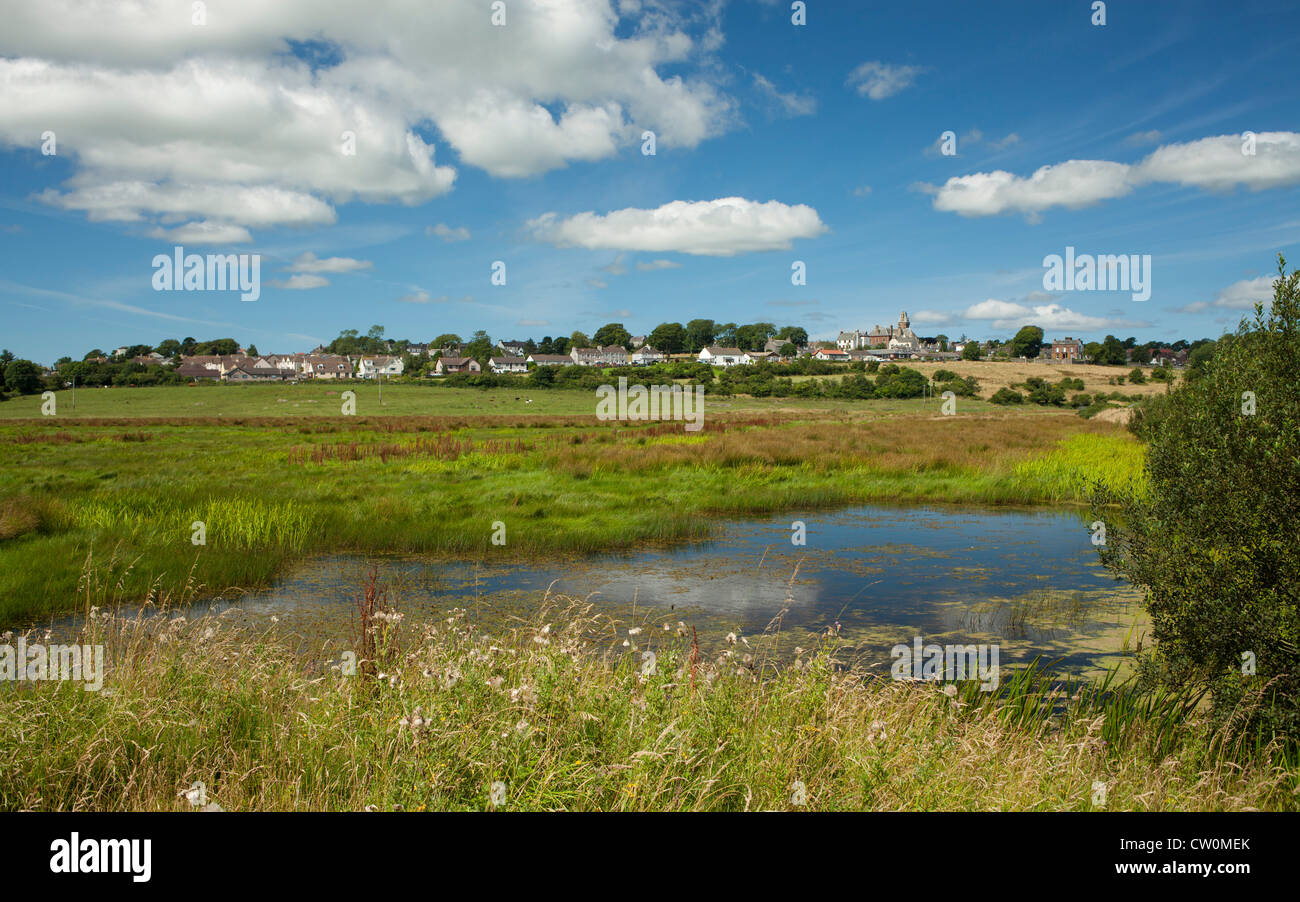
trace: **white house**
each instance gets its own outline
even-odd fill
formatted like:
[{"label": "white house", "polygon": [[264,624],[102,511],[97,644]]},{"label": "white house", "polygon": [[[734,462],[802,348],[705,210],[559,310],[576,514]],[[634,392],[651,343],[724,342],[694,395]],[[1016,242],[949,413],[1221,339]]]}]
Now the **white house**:
[{"label": "white house", "polygon": [[498,374],[507,373],[522,373],[527,372],[527,359],[520,356],[494,356],[489,358],[488,363],[491,372]]},{"label": "white house", "polygon": [[570,352],[570,358],[574,364],[589,366],[595,366],[600,365],[603,361],[600,349],[594,348],[581,348],[573,347]]},{"label": "white house", "polygon": [[751,359],[747,353],[738,348],[731,348],[712,346],[700,350],[698,357],[698,361],[714,366],[727,367],[751,363]]},{"label": "white house", "polygon": [[819,348],[812,355],[814,359],[826,361],[841,362],[847,362],[850,358],[849,352],[838,348]]},{"label": "white house", "polygon": [[644,345],[630,355],[630,360],[633,365],[648,365],[661,362],[665,359],[665,355],[657,350],[647,345]]},{"label": "white house", "polygon": [[547,354],[533,353],[526,358],[526,362],[534,364],[538,366],[566,366],[571,365],[575,362],[569,355]]},{"label": "white house", "polygon": [[403,372],[404,364],[401,356],[375,356],[371,357],[362,357],[357,360],[355,374],[358,378],[372,379],[382,375],[387,376],[399,375]]}]

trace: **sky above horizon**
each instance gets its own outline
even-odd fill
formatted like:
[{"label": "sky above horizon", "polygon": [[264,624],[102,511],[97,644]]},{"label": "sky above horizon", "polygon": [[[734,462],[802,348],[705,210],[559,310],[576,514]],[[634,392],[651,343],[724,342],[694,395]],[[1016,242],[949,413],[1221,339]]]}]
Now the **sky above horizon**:
[{"label": "sky above horizon", "polygon": [[[669,320],[803,325],[815,340],[895,322],[906,309],[918,334],[1007,339],[1023,324],[1042,325],[1048,337],[1216,338],[1271,294],[1278,252],[1300,259],[1300,66],[1300,6],[1292,2],[1108,2],[1099,26],[1090,1],[853,3],[810,0],[801,26],[785,0],[675,3],[643,0],[504,0],[504,25],[491,0],[374,0],[361,4],[208,0],[200,23],[189,0],[147,0],[114,6],[73,0],[0,4],[0,346],[38,362],[164,339],[234,337],[267,353],[307,350],[349,328],[418,341],[483,329],[497,340],[590,333],[611,320],[640,335]],[[185,253],[261,255],[261,295],[251,303],[230,291],[154,291],[154,257]],[[1151,256],[1150,300],[1134,301],[1131,291],[1045,290],[1044,257],[1075,253]],[[796,261],[806,269],[806,284],[791,283]]]}]

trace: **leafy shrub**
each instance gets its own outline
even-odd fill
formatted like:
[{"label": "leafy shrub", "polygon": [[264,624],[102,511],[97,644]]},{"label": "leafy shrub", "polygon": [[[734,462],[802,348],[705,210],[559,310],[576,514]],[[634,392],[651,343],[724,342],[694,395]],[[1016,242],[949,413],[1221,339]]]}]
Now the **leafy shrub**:
[{"label": "leafy shrub", "polygon": [[1009,388],[1003,387],[993,394],[989,399],[991,403],[1002,405],[1015,404],[1020,404],[1024,402],[1024,396],[1020,393]]},{"label": "leafy shrub", "polygon": [[[1231,341],[1218,343],[1213,358],[1204,364],[1204,375],[1142,405],[1133,429],[1147,440],[1150,489],[1143,498],[1097,492],[1098,514],[1110,528],[1101,558],[1111,568],[1144,589],[1157,643],[1142,659],[1140,672],[1147,681],[1209,689],[1214,719],[1238,735],[1251,735],[1260,743],[1277,736],[1300,741],[1300,544],[1295,539],[1300,517],[1300,401],[1300,272],[1287,273],[1281,255],[1271,310],[1257,303],[1253,320],[1243,320]],[[1109,503],[1119,503],[1121,513],[1099,513]]]}]

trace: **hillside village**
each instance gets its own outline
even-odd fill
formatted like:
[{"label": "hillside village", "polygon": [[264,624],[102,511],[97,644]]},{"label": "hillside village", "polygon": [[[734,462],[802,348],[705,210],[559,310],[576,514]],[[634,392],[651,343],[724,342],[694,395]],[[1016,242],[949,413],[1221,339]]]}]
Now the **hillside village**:
[{"label": "hillside village", "polygon": [[[502,340],[491,344],[490,355],[475,354],[465,342],[438,347],[423,343],[386,342],[392,353],[334,354],[322,345],[308,352],[262,354],[239,347],[235,353],[164,355],[157,350],[129,357],[124,346],[107,355],[86,358],[87,362],[128,362],[145,367],[165,367],[187,382],[214,381],[233,383],[315,380],[371,380],[414,375],[435,378],[456,374],[525,374],[539,367],[618,367],[691,362],[722,368],[806,358],[829,363],[980,360],[1006,354],[1008,345],[971,339],[923,338],[913,330],[908,314],[903,310],[896,323],[867,330],[840,331],[835,341],[793,341],[788,338],[769,338],[757,349],[708,344],[696,352],[667,353],[652,346],[645,335],[629,336],[628,343],[570,347],[568,353],[543,353],[535,341]],[[1122,357],[1109,362],[1185,366],[1189,352],[1184,341],[1172,346],[1124,347]],[[1068,336],[1042,342],[1036,359],[1058,363],[1092,363],[1094,356],[1081,339]]]}]

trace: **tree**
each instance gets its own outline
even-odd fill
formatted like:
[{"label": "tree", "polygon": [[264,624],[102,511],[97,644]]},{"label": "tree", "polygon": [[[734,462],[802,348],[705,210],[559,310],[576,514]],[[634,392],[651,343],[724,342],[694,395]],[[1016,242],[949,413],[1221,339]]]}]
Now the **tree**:
[{"label": "tree", "polygon": [[968,361],[977,361],[982,359],[982,350],[979,342],[972,340],[967,341],[962,350],[961,359]]},{"label": "tree", "polygon": [[255,344],[250,344],[247,349],[247,356],[251,357],[255,357],[260,356],[257,349]]},{"label": "tree", "polygon": [[450,347],[459,347],[463,342],[459,335],[452,333],[444,333],[435,338],[431,344],[433,349],[438,350]]},{"label": "tree", "polygon": [[1097,342],[1087,342],[1083,348],[1083,355],[1088,361],[1097,362],[1102,350],[1102,344]]},{"label": "tree", "polygon": [[1140,367],[1134,367],[1128,375],[1129,382],[1136,385],[1145,384],[1147,381],[1146,377],[1143,371]]},{"label": "tree", "polygon": [[578,348],[583,348],[590,347],[591,343],[585,334],[580,331],[574,331],[569,338],[569,343],[571,347]]},{"label": "tree", "polygon": [[737,346],[744,350],[761,350],[767,341],[776,331],[775,325],[771,323],[755,323],[737,327],[735,330]]},{"label": "tree", "polygon": [[603,347],[613,345],[627,347],[631,341],[631,336],[621,323],[608,323],[597,330],[593,337],[594,344]]},{"label": "tree", "polygon": [[23,359],[13,359],[5,366],[3,384],[7,391],[15,391],[21,394],[32,394],[42,390],[41,368],[32,361]]},{"label": "tree", "polygon": [[1181,688],[1209,690],[1215,720],[1267,740],[1274,736],[1300,738],[1300,549],[1295,532],[1300,513],[1300,394],[1294,389],[1300,376],[1300,272],[1288,272],[1280,254],[1271,310],[1257,302],[1253,320],[1244,319],[1230,339],[1220,341],[1201,378],[1183,381],[1177,389],[1144,402],[1132,428],[1147,442],[1146,467],[1148,486],[1142,493],[1097,492],[1095,516],[1107,524],[1107,542],[1101,549],[1103,563],[1144,590],[1156,642],[1140,662],[1143,679]]},{"label": "tree", "polygon": [[465,346],[463,355],[477,360],[480,364],[485,366],[488,359],[493,355],[494,345],[488,333],[483,330],[477,330],[472,334],[471,339]]},{"label": "tree", "polygon": [[1042,346],[1044,333],[1040,326],[1028,325],[1021,328],[1012,340],[1010,347],[1010,354],[1014,357],[1036,358],[1039,354]]},{"label": "tree", "polygon": [[1192,380],[1200,377],[1214,357],[1216,352],[1217,342],[1208,340],[1189,351],[1187,362],[1187,379]]},{"label": "tree", "polygon": [[777,333],[775,337],[780,340],[788,341],[796,345],[806,345],[808,341],[808,334],[805,328],[788,325],[781,328]]},{"label": "tree", "polygon": [[705,347],[713,345],[718,331],[716,323],[710,319],[697,319],[687,322],[685,329],[687,336],[687,345],[684,350],[693,353],[697,353]]},{"label": "tree", "polygon": [[201,356],[214,355],[227,356],[237,354],[240,345],[234,338],[222,338],[198,344],[195,349],[195,354]]},{"label": "tree", "polygon": [[166,339],[159,343],[154,350],[165,357],[174,358],[178,357],[182,352],[182,343],[174,339]]},{"label": "tree", "polygon": [[1150,363],[1152,356],[1152,349],[1146,346],[1133,348],[1130,359],[1132,363],[1141,365]]},{"label": "tree", "polygon": [[1094,362],[1103,365],[1123,365],[1126,361],[1126,353],[1123,345],[1114,335],[1107,335],[1103,341],[1100,350],[1094,357]]},{"label": "tree", "polygon": [[948,352],[949,348],[949,337],[945,334],[938,334],[935,338],[939,345],[940,352]]},{"label": "tree", "polygon": [[792,342],[788,341],[783,344],[779,350],[780,356],[784,358],[793,357],[797,355],[798,351],[797,346]]},{"label": "tree", "polygon": [[690,338],[687,330],[680,323],[672,322],[665,322],[656,327],[647,338],[647,343],[658,351],[669,354],[684,353],[689,349]]}]

